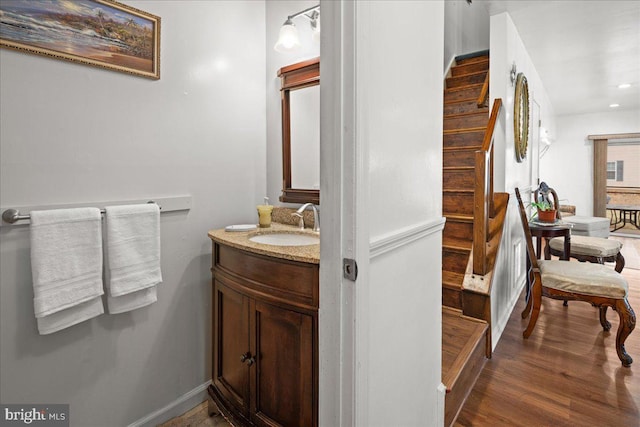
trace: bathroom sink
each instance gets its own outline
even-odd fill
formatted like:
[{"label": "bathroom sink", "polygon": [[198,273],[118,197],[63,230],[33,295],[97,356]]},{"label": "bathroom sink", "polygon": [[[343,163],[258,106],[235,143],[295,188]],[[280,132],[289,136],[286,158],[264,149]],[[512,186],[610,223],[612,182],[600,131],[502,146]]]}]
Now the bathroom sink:
[{"label": "bathroom sink", "polygon": [[318,235],[304,234],[282,233],[269,233],[265,234],[260,234],[249,238],[250,241],[257,243],[280,246],[301,246],[318,244],[320,241]]}]

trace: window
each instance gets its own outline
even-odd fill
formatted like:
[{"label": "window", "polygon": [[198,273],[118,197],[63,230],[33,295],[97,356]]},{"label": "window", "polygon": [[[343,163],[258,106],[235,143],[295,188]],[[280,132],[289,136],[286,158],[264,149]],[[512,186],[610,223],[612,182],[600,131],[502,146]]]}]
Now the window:
[{"label": "window", "polygon": [[616,162],[607,162],[607,180],[615,180],[616,176]]},{"label": "window", "polygon": [[611,162],[607,162],[607,180],[614,180],[619,182],[623,181],[623,177],[624,161],[613,161]]}]

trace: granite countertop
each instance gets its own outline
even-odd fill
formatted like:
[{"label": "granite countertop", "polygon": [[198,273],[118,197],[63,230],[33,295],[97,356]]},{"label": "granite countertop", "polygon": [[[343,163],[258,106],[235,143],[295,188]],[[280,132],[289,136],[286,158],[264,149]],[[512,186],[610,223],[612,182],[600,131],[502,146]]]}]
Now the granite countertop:
[{"label": "granite countertop", "polygon": [[260,234],[265,234],[277,232],[284,232],[296,234],[303,234],[318,235],[309,229],[301,230],[296,226],[288,225],[272,222],[271,227],[267,228],[256,228],[255,230],[244,232],[228,232],[223,229],[218,229],[209,231],[208,235],[213,241],[250,252],[279,258],[302,262],[315,264],[319,264],[320,252],[320,244],[307,245],[301,246],[283,246],[262,244],[250,241],[249,238]]}]

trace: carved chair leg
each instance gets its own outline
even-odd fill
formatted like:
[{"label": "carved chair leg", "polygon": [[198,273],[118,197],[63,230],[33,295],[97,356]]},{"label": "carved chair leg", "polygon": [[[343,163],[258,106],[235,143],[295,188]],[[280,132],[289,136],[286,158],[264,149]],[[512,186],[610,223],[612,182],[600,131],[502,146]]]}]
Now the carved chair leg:
[{"label": "carved chair leg", "polygon": [[526,299],[526,305],[521,314],[521,318],[524,319],[528,317],[531,311],[532,303],[532,289],[535,278],[533,273],[530,269],[527,273],[527,283],[526,287],[527,292]]},{"label": "carved chair leg", "polygon": [[600,322],[602,326],[604,331],[606,332],[610,331],[611,327],[611,325],[606,318],[607,308],[609,307],[605,306],[600,306],[599,308],[599,312]]},{"label": "carved chair leg", "polygon": [[530,291],[529,299],[528,297],[527,303],[521,314],[521,318],[524,319],[528,317],[531,311],[532,303],[532,294]]},{"label": "carved chair leg", "polygon": [[616,254],[616,260],[615,271],[618,271],[616,272],[621,273],[625,265],[625,260],[621,252],[618,252],[617,256]]},{"label": "carved chair leg", "polygon": [[540,311],[542,294],[541,283],[533,281],[535,282],[532,285],[531,291],[530,302],[532,300],[533,308],[532,306],[529,322],[526,329],[523,332],[523,337],[528,338],[531,334],[535,326]]},{"label": "carved chair leg", "polygon": [[630,333],[634,330],[636,322],[636,317],[634,312],[627,299],[626,298],[621,300],[616,300],[615,310],[618,312],[620,320],[616,338],[616,351],[624,367],[629,367],[633,361],[633,360],[626,351],[624,344]]}]

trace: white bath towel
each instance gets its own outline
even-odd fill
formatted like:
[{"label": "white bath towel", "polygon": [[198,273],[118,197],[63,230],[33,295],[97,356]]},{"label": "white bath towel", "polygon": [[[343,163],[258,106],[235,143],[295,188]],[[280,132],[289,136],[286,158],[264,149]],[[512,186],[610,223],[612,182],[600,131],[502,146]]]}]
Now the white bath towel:
[{"label": "white bath towel", "polygon": [[102,301],[100,297],[103,293],[102,268],[102,250],[101,215],[98,208],[79,208],[31,212],[31,260],[34,297],[34,310],[41,334],[51,333],[78,323],[103,313]]},{"label": "white bath towel", "polygon": [[[162,281],[160,262],[160,228],[159,207],[155,204],[138,204],[106,207],[106,223],[107,301],[110,313],[117,313],[128,311],[148,305],[157,300],[155,286]],[[142,291],[154,287],[154,290]]]}]

